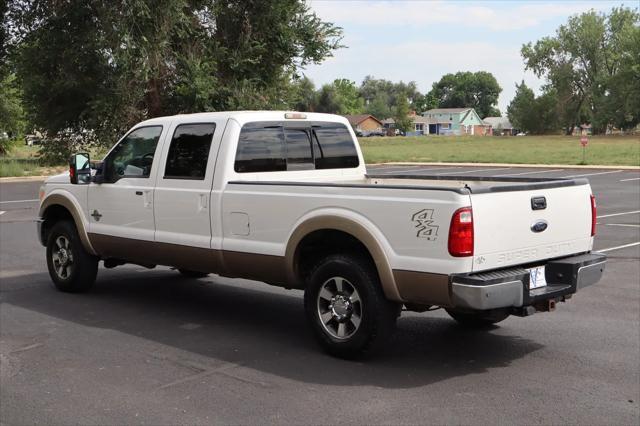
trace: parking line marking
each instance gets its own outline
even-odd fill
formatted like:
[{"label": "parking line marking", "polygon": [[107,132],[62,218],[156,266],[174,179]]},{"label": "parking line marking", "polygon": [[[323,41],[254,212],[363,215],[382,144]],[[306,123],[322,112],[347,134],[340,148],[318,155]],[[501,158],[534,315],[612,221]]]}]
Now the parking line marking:
[{"label": "parking line marking", "polygon": [[596,252],[607,252],[622,249],[636,246],[640,245],[640,242],[634,242],[636,243],[625,244],[627,245],[618,246],[600,250],[596,250]]},{"label": "parking line marking", "polygon": [[537,171],[518,173],[513,173],[507,174],[495,175],[494,177],[516,176],[523,175],[531,174],[548,173],[562,171],[564,171],[564,169],[556,169],[554,170],[547,170]]},{"label": "parking line marking", "polygon": [[426,169],[428,168],[422,168],[414,171],[417,172],[428,172],[436,170],[447,170],[458,169],[461,167],[454,167],[449,166],[449,167],[432,168]]},{"label": "parking line marking", "polygon": [[603,218],[618,216],[634,214],[640,213],[640,210],[636,210],[636,211],[625,212],[612,214],[597,216],[598,219]]},{"label": "parking line marking", "polygon": [[620,182],[624,182],[631,181],[640,180],[640,176],[639,178],[634,178],[624,179],[620,180]]},{"label": "parking line marking", "polygon": [[[471,170],[456,172],[448,173],[452,175],[455,174],[462,174],[478,172],[491,171],[504,170],[508,170],[513,168],[509,167],[507,168],[499,168],[485,169],[475,170],[477,169]],[[447,173],[438,173],[438,175],[442,175]]]},{"label": "parking line marking", "polygon": [[20,200],[4,201],[0,201],[0,204],[5,203],[13,203],[30,202],[35,202],[40,200],[38,199],[29,199],[27,200]]},{"label": "parking line marking", "polygon": [[7,212],[5,211],[0,211],[0,215],[4,214],[5,213]]},{"label": "parking line marking", "polygon": [[640,228],[640,225],[638,224],[603,224],[601,225],[610,226],[628,227],[633,227]]},{"label": "parking line marking", "polygon": [[460,168],[458,167],[451,167],[431,168],[417,167],[415,168],[406,168],[397,170],[393,170],[388,172],[384,172],[381,174],[392,174],[410,172],[426,172],[434,170],[438,170],[453,169]]},{"label": "parking line marking", "polygon": [[584,174],[578,175],[574,175],[564,176],[564,178],[572,178],[581,177],[592,176],[608,174],[615,173],[619,173],[623,171],[621,170],[613,170],[615,171],[610,171],[595,173]]}]

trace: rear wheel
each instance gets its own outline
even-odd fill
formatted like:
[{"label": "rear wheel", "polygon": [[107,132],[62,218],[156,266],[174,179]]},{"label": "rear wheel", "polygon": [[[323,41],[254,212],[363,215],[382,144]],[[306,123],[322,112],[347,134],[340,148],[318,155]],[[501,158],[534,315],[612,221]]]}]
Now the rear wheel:
[{"label": "rear wheel", "polygon": [[446,309],[447,313],[460,324],[467,327],[476,328],[486,328],[505,320],[510,314],[508,309],[495,309],[484,311],[469,312],[463,311],[459,311],[452,309]]},{"label": "rear wheel", "polygon": [[184,269],[178,269],[179,273],[184,276],[189,278],[193,278],[195,279],[207,277],[209,274],[207,273],[195,271]]},{"label": "rear wheel", "polygon": [[310,274],[304,296],[305,309],[308,321],[319,343],[332,355],[343,358],[355,358],[377,350],[393,332],[399,311],[398,305],[387,300],[382,291],[374,265],[365,259],[351,255],[332,255],[319,262]]},{"label": "rear wheel", "polygon": [[81,242],[75,225],[69,221],[61,221],[53,225],[47,240],[47,264],[50,276],[57,289],[64,292],[82,292],[91,288],[96,280],[99,259],[86,251]]}]

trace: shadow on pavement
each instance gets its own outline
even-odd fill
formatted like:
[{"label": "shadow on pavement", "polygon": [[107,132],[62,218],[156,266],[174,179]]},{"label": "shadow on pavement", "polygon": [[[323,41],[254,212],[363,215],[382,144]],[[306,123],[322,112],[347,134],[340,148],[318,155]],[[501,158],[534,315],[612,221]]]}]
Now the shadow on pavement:
[{"label": "shadow on pavement", "polygon": [[321,352],[306,325],[300,293],[279,294],[216,283],[217,277],[205,280],[182,279],[175,271],[150,271],[143,274],[134,270],[108,271],[101,269],[94,291],[78,295],[60,293],[53,289],[46,273],[3,278],[0,301],[85,326],[116,330],[216,360],[233,363],[300,382],[349,386],[368,385],[386,388],[409,388],[507,366],[513,361],[542,348],[540,344],[521,337],[505,335],[505,330],[474,331],[460,328],[451,320],[427,315],[400,318],[395,338],[389,342],[387,351],[363,362],[352,362],[335,359]]}]

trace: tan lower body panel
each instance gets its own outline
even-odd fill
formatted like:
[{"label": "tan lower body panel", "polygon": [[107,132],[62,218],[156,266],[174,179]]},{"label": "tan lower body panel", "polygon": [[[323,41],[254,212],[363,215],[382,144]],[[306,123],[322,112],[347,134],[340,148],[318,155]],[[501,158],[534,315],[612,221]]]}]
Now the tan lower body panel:
[{"label": "tan lower body panel", "polygon": [[202,272],[214,273],[229,277],[234,277],[258,280],[277,285],[286,286],[285,258],[281,256],[272,256],[259,254],[217,250],[174,244],[133,239],[90,233],[89,236],[91,243],[101,258],[112,258],[143,265],[162,265]]},{"label": "tan lower body panel", "polygon": [[[218,250],[166,243],[140,240],[89,233],[90,242],[100,257],[118,259],[132,263],[143,264],[162,265],[202,272],[216,273],[224,276],[257,280],[276,285],[295,288],[303,288],[301,283],[288,282],[286,257],[282,256],[273,256],[260,254]],[[393,270],[393,276],[402,300],[410,303],[446,306],[451,306],[451,296],[448,276],[414,271]]]},{"label": "tan lower body panel", "polygon": [[398,270],[393,270],[394,278],[399,292],[402,299],[409,303],[444,306],[452,306],[452,299],[448,275],[412,271]]}]

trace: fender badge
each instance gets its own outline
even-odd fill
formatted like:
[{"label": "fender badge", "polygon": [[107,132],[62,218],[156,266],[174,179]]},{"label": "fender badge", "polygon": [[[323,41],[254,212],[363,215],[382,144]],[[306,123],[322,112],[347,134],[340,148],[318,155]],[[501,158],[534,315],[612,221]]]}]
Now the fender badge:
[{"label": "fender badge", "polygon": [[434,209],[424,209],[417,212],[412,215],[411,220],[414,224],[416,231],[417,229],[416,238],[425,238],[430,241],[435,241],[437,238],[439,226],[434,223],[433,217]]},{"label": "fender badge", "polygon": [[532,232],[537,233],[538,233],[542,232],[546,230],[548,226],[547,222],[543,220],[540,220],[532,224],[530,228]]}]

